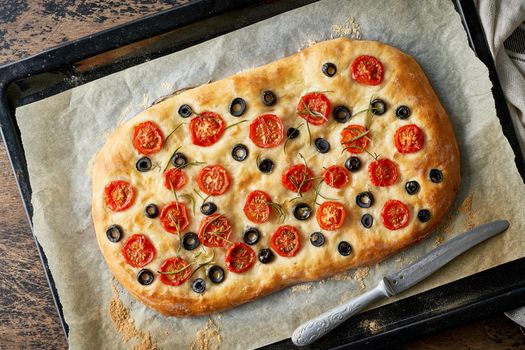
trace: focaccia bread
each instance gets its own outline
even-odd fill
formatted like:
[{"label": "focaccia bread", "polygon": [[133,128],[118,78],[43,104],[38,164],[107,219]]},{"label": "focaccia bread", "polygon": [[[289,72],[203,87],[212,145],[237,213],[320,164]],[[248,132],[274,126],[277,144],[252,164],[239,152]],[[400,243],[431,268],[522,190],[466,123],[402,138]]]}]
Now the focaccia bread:
[{"label": "focaccia bread", "polygon": [[422,70],[413,58],[392,47],[378,42],[337,39],[316,44],[294,55],[222,80],[178,93],[154,105],[117,128],[95,157],[92,175],[93,189],[92,214],[100,249],[115,278],[140,301],[163,314],[177,316],[200,315],[230,308],[300,282],[320,279],[354,267],[375,263],[422,239],[437,225],[452,203],[460,184],[459,153],[453,129],[446,113]]}]

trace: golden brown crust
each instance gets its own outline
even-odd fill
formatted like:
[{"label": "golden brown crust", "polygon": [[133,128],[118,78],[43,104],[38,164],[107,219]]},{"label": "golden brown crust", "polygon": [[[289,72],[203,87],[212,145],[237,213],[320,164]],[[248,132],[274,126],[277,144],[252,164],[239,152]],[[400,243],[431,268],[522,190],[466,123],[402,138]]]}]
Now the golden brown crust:
[{"label": "golden brown crust", "polygon": [[[165,100],[141,113],[117,129],[97,155],[93,167],[93,191],[92,214],[99,244],[106,261],[117,280],[140,301],[166,315],[189,316],[210,313],[244,303],[296,283],[320,279],[351,268],[374,263],[424,238],[436,225],[447,211],[460,186],[459,153],[452,125],[424,73],[414,59],[394,48],[378,42],[336,39],[317,44],[297,54],[226,79],[189,90]],[[355,112],[366,108],[372,96],[384,98],[389,108],[385,115],[374,118],[370,127],[372,142],[369,150],[398,163],[400,177],[394,185],[387,187],[374,187],[369,181],[366,169],[373,159],[365,154],[360,156],[363,162],[361,170],[351,174],[351,183],[346,189],[338,190],[323,186],[322,191],[325,196],[342,198],[348,213],[344,226],[335,232],[324,232],[328,242],[319,249],[309,243],[309,233],[320,229],[314,218],[302,223],[289,216],[285,223],[297,227],[301,233],[302,248],[294,258],[277,257],[271,264],[257,264],[243,275],[228,272],[223,283],[214,286],[208,281],[208,288],[202,296],[192,292],[189,281],[179,287],[165,286],[157,277],[151,286],[141,286],[136,280],[137,270],[126,264],[120,252],[125,240],[133,233],[145,233],[155,246],[157,254],[147,268],[157,272],[164,259],[175,256],[178,237],[163,230],[159,221],[145,218],[142,208],[152,201],[160,206],[174,199],[172,193],[163,187],[161,173],[156,170],[141,174],[135,170],[135,163],[139,156],[131,144],[132,127],[142,121],[151,120],[158,124],[166,136],[183,120],[176,114],[180,104],[187,103],[197,112],[209,110],[219,113],[229,126],[241,119],[229,115],[228,106],[233,98],[241,96],[249,103],[244,119],[251,120],[264,113],[278,114],[287,128],[301,123],[295,112],[300,96],[312,91],[326,91],[333,107],[342,104],[349,106]],[[162,151],[150,157],[163,168],[176,146],[183,144],[182,151],[192,159],[222,165],[229,171],[233,180],[231,189],[225,194],[214,198],[220,212],[226,214],[233,226],[232,241],[242,241],[241,234],[245,226],[252,226],[241,211],[248,192],[257,189],[268,191],[274,202],[280,203],[293,197],[293,193],[282,188],[280,177],[286,167],[300,162],[296,153],[302,153],[318,177],[323,166],[343,163],[348,154],[341,155],[339,136],[344,125],[331,121],[322,126],[311,126],[313,138],[322,136],[332,144],[332,151],[322,156],[309,146],[306,130],[302,129],[301,137],[288,143],[286,155],[281,147],[266,149],[257,148],[248,138],[248,122],[227,130],[224,136],[212,147],[199,147],[191,144],[188,125],[183,125],[168,141]],[[375,56],[383,63],[385,72],[383,83],[376,86],[358,84],[350,78],[350,65],[356,57],[364,54]],[[104,185],[118,179],[129,181],[137,190],[137,197],[130,209],[117,213],[111,212],[104,203]],[[399,154],[393,144],[394,131],[401,126],[416,123],[425,133],[425,145],[422,151],[411,154]],[[387,199],[399,199],[408,205],[411,217],[408,227],[391,232],[382,225],[380,215],[383,204]],[[273,213],[270,221],[257,226],[264,235],[254,247],[256,251],[267,246],[270,235],[280,223]],[[273,159],[277,166],[271,175],[262,175],[257,169],[254,159],[262,154]],[[241,163],[233,161],[230,155],[231,149],[237,142],[247,145],[250,151],[249,159]],[[376,203],[369,209],[359,208],[355,203],[355,195],[366,190],[373,191]],[[110,224],[120,224],[124,229],[124,237],[119,243],[110,243],[104,233]],[[272,107],[263,106],[259,95],[265,90],[273,90],[278,97],[278,103]],[[402,104],[410,106],[413,114],[407,121],[395,118],[395,107]],[[186,172],[191,182],[179,193],[191,193],[199,167],[187,167]],[[337,244],[342,240],[350,241],[353,248],[352,255],[344,257],[337,253]],[[422,185],[418,195],[409,196],[404,189],[405,181],[416,180]],[[445,180],[437,185],[429,181],[428,173],[431,168],[442,169]],[[338,68],[337,74],[330,79],[320,72],[324,62],[333,62]],[[375,220],[372,229],[363,229],[359,219],[364,212],[372,214]],[[432,217],[428,223],[418,222],[417,211],[424,208],[430,210]],[[202,216],[197,210],[196,216],[190,215],[191,224],[187,231],[197,232]],[[215,261],[224,268],[224,249],[216,249]],[[351,124],[364,125],[365,112],[352,118]],[[188,259],[193,255],[183,251],[182,255]],[[309,200],[314,196],[311,190],[305,198]],[[292,204],[287,203],[287,211],[291,211]]]}]

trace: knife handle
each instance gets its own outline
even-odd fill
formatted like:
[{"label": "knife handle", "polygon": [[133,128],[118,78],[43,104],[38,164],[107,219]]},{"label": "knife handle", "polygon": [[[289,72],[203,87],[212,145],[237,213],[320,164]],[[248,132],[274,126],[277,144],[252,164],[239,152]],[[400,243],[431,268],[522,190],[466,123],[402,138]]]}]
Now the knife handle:
[{"label": "knife handle", "polygon": [[356,314],[370,304],[389,295],[386,289],[383,280],[375,288],[357,297],[350,300],[344,304],[324,313],[321,315],[304,323],[295,330],[291,338],[294,344],[298,346],[305,346],[317,340],[352,316]]}]

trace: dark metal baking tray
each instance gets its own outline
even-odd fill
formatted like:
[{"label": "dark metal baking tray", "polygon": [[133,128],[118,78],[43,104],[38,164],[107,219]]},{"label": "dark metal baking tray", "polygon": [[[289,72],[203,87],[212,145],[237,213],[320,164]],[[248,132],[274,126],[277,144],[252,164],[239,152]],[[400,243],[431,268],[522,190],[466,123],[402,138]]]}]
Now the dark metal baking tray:
[{"label": "dark metal baking tray", "polygon": [[[310,0],[194,0],[186,5],[152,15],[66,44],[20,61],[0,67],[0,124],[3,137],[29,220],[32,219],[31,190],[20,133],[14,113],[16,107],[36,101],[143,62],[174,52],[281,13],[317,1]],[[371,310],[358,315],[337,328],[331,336],[324,338],[309,348],[369,348],[389,347],[419,336],[475,320],[525,304],[525,257],[382,307]],[[515,154],[515,161],[521,175],[525,180],[525,164],[510,117],[481,25],[473,4],[470,0],[452,0],[462,19],[471,47],[488,68],[497,111],[503,130]],[[64,329],[68,335],[68,326],[64,320],[61,303],[44,253],[35,236],[35,240]],[[268,349],[290,349],[293,345],[289,339],[264,347]],[[377,329],[369,329],[371,319],[381,326]]]}]

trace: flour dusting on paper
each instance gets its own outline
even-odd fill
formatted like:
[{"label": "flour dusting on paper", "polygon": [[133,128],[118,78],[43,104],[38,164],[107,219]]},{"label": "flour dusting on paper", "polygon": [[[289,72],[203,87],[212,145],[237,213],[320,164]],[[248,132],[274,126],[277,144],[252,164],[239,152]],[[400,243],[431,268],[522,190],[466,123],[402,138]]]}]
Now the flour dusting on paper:
[{"label": "flour dusting on paper", "polygon": [[197,331],[195,339],[191,345],[190,350],[218,350],[221,348],[222,338],[220,332],[220,330],[213,320],[210,318],[207,322],[202,328]]},{"label": "flour dusting on paper", "polygon": [[358,282],[361,289],[366,289],[365,280],[368,277],[370,269],[368,266],[364,266],[359,268],[355,270],[353,277],[353,279],[357,281]]},{"label": "flour dusting on paper", "polygon": [[349,17],[341,24],[335,24],[331,26],[331,39],[341,37],[346,37],[354,39],[361,39],[362,35],[361,28],[359,24],[357,23],[353,17]]}]

